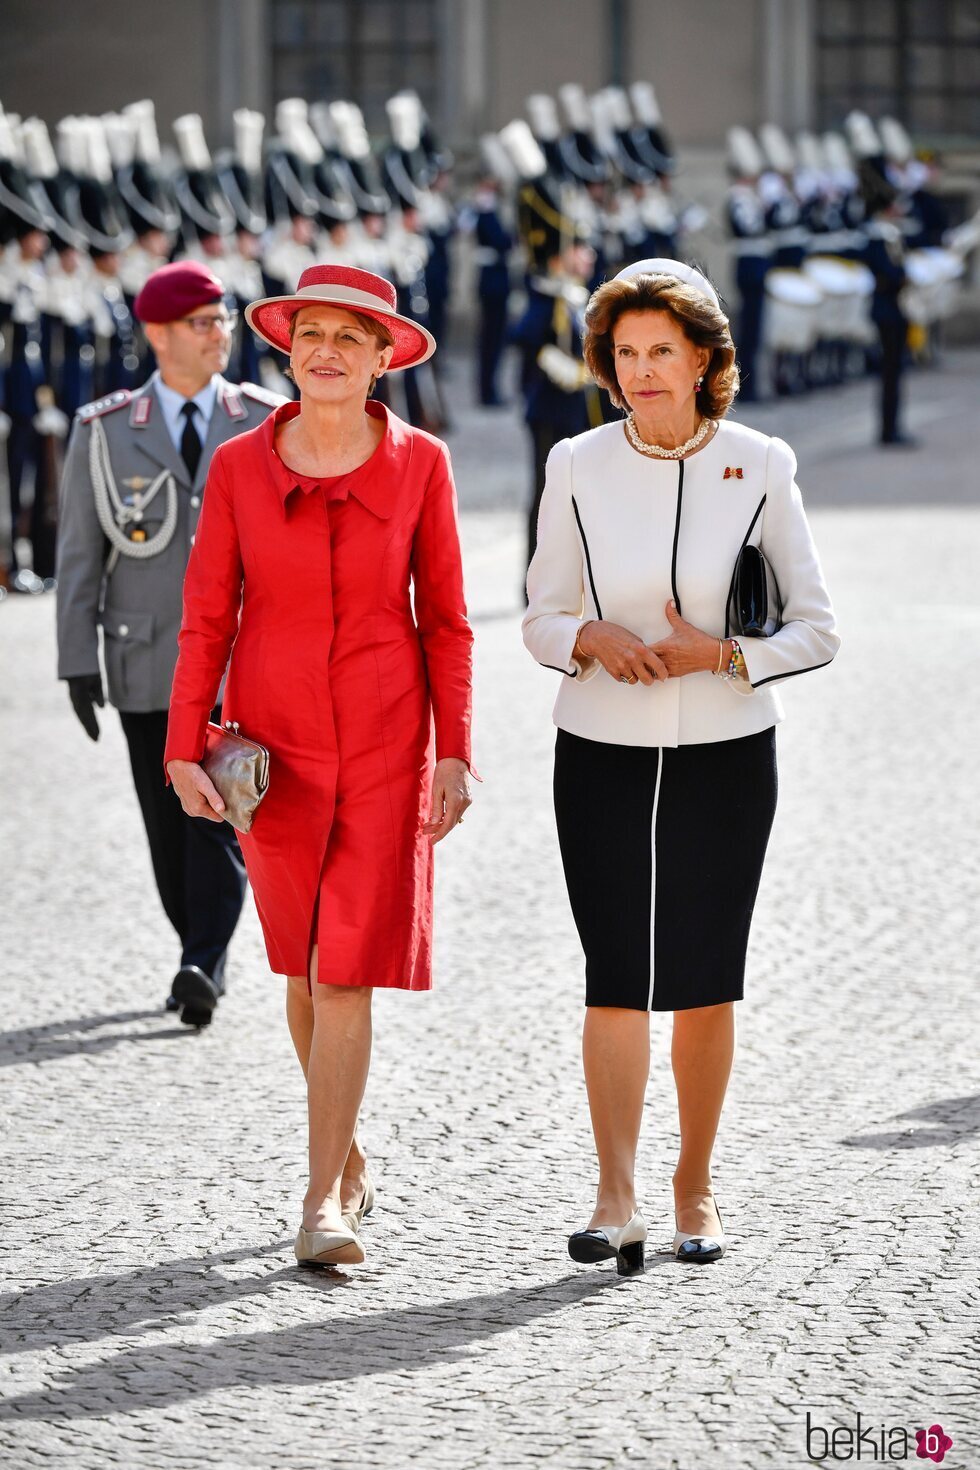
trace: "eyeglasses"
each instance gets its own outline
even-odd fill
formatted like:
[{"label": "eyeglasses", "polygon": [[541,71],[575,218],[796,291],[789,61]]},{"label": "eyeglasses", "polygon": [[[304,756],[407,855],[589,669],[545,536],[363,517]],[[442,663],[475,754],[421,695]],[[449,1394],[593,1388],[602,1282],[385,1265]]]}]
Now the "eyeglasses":
[{"label": "eyeglasses", "polygon": [[235,327],[239,319],[239,314],[236,310],[230,313],[218,315],[204,315],[192,316],[180,319],[181,324],[186,325],[196,334],[202,336],[207,335],[216,328],[222,332],[231,332]]}]

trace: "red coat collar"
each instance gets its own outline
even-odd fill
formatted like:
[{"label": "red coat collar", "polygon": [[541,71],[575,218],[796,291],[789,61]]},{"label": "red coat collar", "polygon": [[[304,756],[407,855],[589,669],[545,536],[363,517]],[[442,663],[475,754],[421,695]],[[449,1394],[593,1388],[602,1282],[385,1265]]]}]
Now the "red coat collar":
[{"label": "red coat collar", "polygon": [[[412,451],[412,437],[410,427],[379,402],[368,400],[366,410],[371,416],[385,420],[386,432],[370,459],[356,469],[323,485],[329,500],[346,500],[350,494],[378,518],[387,519],[393,514],[404,476],[408,468]],[[275,448],[276,427],[299,414],[301,406],[297,401],[281,405],[268,415],[260,430],[267,452],[267,462],[284,510],[291,494],[297,489],[306,495],[322,484],[315,479],[299,475],[284,463]]]}]

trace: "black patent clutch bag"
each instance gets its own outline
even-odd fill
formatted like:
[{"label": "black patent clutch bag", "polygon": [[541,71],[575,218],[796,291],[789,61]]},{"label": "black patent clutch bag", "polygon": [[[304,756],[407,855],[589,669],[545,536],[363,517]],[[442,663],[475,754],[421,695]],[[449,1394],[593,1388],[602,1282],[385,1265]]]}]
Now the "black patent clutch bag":
[{"label": "black patent clutch bag", "polygon": [[267,748],[238,734],[238,725],[228,721],[224,727],[209,721],[206,729],[204,754],[200,763],[225,803],[224,819],[241,832],[248,834],[256,811],[268,789],[270,756]]},{"label": "black patent clutch bag", "polygon": [[769,562],[758,547],[747,545],[742,548],[735,564],[728,610],[728,630],[731,636],[740,637],[769,638],[782,627],[783,605],[777,582]]}]

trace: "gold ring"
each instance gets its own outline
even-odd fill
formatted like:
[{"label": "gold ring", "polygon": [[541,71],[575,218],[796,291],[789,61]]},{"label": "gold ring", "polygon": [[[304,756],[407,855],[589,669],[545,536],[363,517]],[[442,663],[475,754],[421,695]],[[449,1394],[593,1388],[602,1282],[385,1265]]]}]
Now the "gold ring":
[{"label": "gold ring", "polygon": [[460,815],[457,819],[457,823],[458,825],[463,823],[464,819],[462,815]]}]

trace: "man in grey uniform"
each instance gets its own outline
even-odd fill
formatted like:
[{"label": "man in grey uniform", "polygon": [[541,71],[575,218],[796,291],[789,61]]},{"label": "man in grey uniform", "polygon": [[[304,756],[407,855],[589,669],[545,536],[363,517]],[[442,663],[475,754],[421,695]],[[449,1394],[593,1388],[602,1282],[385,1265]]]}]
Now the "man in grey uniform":
[{"label": "man in grey uniform", "polygon": [[159,367],[142,389],[118,391],[78,411],[67,453],[61,493],[57,575],[58,675],[67,682],[73,710],[91,739],[100,737],[95,708],[104,706],[98,632],[101,625],[109,701],[119,710],[161,900],[181,943],[181,958],[167,1004],[190,1026],[207,1025],[224,988],[225,955],[245,898],[245,870],[233,827],[187,817],[164,777],[163,759],[168,709],[182,609],[182,582],[197,523],[210,459],[220,443],[257,426],[282,399],[253,384],[232,385],[224,379],[235,321],[226,308],[224,286],[205,264],[187,261],[162,267],[149,277],[134,303]]}]

